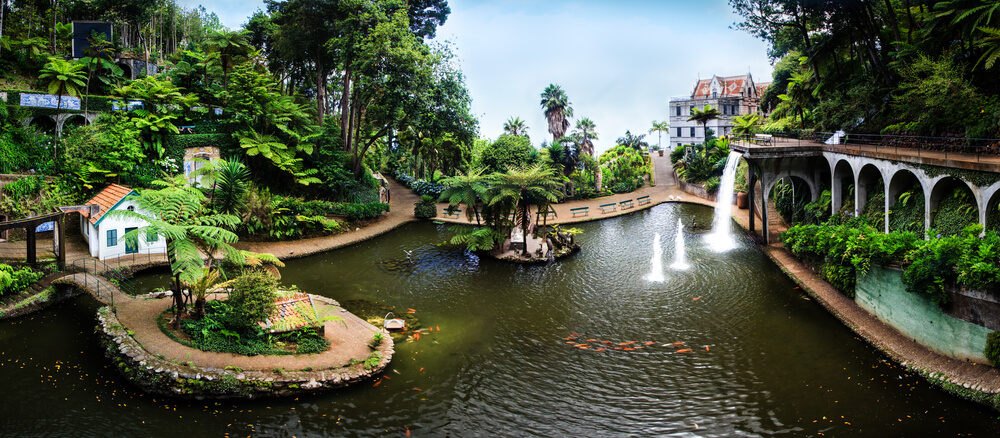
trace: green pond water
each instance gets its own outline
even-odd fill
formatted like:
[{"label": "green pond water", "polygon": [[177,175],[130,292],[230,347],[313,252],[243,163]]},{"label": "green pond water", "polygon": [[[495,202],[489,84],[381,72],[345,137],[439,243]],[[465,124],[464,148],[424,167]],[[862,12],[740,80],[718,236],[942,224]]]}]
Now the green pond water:
[{"label": "green pond water", "polygon": [[[889,361],[801,292],[755,246],[741,239],[735,249],[722,254],[709,251],[700,234],[685,233],[689,270],[671,270],[677,221],[711,224],[712,210],[699,206],[665,205],[627,216],[579,226],[582,251],[555,264],[523,266],[479,258],[461,250],[437,246],[451,235],[443,225],[413,224],[359,245],[287,263],[282,282],[342,301],[368,300],[403,311],[412,307],[424,326],[436,329],[417,340],[397,343],[395,357],[377,387],[372,380],[340,391],[290,399],[214,402],[181,401],[145,395],[120,376],[101,354],[94,331],[97,303],[87,295],[31,316],[0,323],[0,436],[405,436],[408,429],[412,436],[771,436],[956,436],[998,436],[998,413],[942,392]],[[665,281],[649,282],[654,234],[660,232]],[[381,261],[404,258],[410,250],[414,269],[404,272],[383,269]],[[164,276],[148,271],[136,279],[146,290],[165,285]],[[573,335],[592,348],[580,350],[566,340]]]}]

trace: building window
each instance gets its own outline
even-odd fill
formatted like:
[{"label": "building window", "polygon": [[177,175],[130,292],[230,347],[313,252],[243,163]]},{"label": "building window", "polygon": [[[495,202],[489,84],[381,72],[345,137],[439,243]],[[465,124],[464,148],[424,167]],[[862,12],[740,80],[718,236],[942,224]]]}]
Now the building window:
[{"label": "building window", "polygon": [[681,108],[678,104],[675,108],[676,108],[676,116],[681,116]]},{"label": "building window", "polygon": [[694,113],[694,106],[689,106],[689,115],[693,115]]},{"label": "building window", "polygon": [[690,135],[691,137],[695,137],[695,127],[690,127]]},{"label": "building window", "polygon": [[109,229],[111,230],[107,230],[107,246],[109,247],[113,247],[117,245],[117,230],[115,229]]},{"label": "building window", "polygon": [[683,137],[682,132],[682,128],[678,127],[677,130],[677,137]]},{"label": "building window", "polygon": [[130,205],[130,206],[127,207],[127,211],[135,212],[133,211],[135,211],[135,207]]}]

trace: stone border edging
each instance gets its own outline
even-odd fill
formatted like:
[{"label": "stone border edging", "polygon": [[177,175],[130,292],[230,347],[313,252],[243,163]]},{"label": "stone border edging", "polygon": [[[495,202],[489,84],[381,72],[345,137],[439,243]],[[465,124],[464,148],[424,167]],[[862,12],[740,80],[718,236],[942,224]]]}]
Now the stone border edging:
[{"label": "stone border edging", "polygon": [[[782,252],[796,260],[786,249],[775,247],[761,247],[770,260],[789,278],[802,288],[806,293],[863,340],[909,371],[916,373],[932,385],[961,398],[988,406],[996,410],[1000,410],[1000,390],[987,388],[963,374],[951,375],[939,369],[933,369],[927,364],[921,364],[918,358],[908,357],[895,349],[885,340],[878,337],[872,332],[857,324],[839,307],[822,296],[798,276],[781,260],[773,253]],[[932,363],[938,364],[938,368],[944,368],[948,361],[958,360],[928,351]],[[998,371],[991,367],[990,369],[996,378]],[[895,329],[882,323],[888,329],[898,333]],[[927,349],[914,341],[922,349]],[[866,314],[876,317],[865,311]]]},{"label": "stone border edging", "polygon": [[[97,312],[98,325],[97,330],[106,355],[120,372],[141,389],[149,393],[188,399],[248,399],[297,395],[324,391],[343,387],[366,380],[379,374],[388,366],[394,353],[394,344],[387,332],[381,329],[385,335],[380,346],[373,351],[381,355],[378,365],[370,369],[364,369],[361,364],[322,370],[304,371],[279,371],[275,372],[229,368],[225,369],[196,367],[191,363],[178,363],[149,353],[120,322],[115,314],[107,307],[102,307]],[[329,303],[328,299],[313,295],[314,299]]]}]

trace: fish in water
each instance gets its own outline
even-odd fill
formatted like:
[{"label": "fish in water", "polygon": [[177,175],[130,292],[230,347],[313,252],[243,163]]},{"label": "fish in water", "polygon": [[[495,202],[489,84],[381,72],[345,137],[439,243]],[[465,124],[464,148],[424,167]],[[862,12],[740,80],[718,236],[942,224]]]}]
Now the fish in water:
[{"label": "fish in water", "polygon": [[649,342],[645,342],[645,345],[652,345],[656,343],[652,341],[647,341]]},{"label": "fish in water", "polygon": [[692,350],[690,349],[682,349],[675,352],[678,353],[685,353],[692,352]]},{"label": "fish in water", "polygon": [[588,342],[597,342],[600,340],[596,339],[587,339]]},{"label": "fish in water", "polygon": [[619,343],[619,345],[623,345],[621,346],[634,344],[638,341],[630,341],[632,342],[627,342]]},{"label": "fish in water", "polygon": [[604,348],[599,348],[597,349],[593,350],[595,351],[606,351],[606,349]]},{"label": "fish in water", "polygon": [[675,346],[680,346],[687,345],[683,342],[676,342],[672,344]]},{"label": "fish in water", "polygon": [[711,351],[709,349],[709,346],[705,346],[705,350],[707,351]]}]

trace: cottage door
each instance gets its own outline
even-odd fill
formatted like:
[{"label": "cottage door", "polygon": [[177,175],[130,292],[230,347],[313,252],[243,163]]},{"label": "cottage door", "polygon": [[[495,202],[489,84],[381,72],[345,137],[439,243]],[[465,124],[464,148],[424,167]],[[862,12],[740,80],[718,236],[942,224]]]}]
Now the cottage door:
[{"label": "cottage door", "polygon": [[[138,239],[125,239],[125,254],[134,254],[138,252]],[[127,228],[124,230],[126,235],[131,232],[138,228]]]}]

